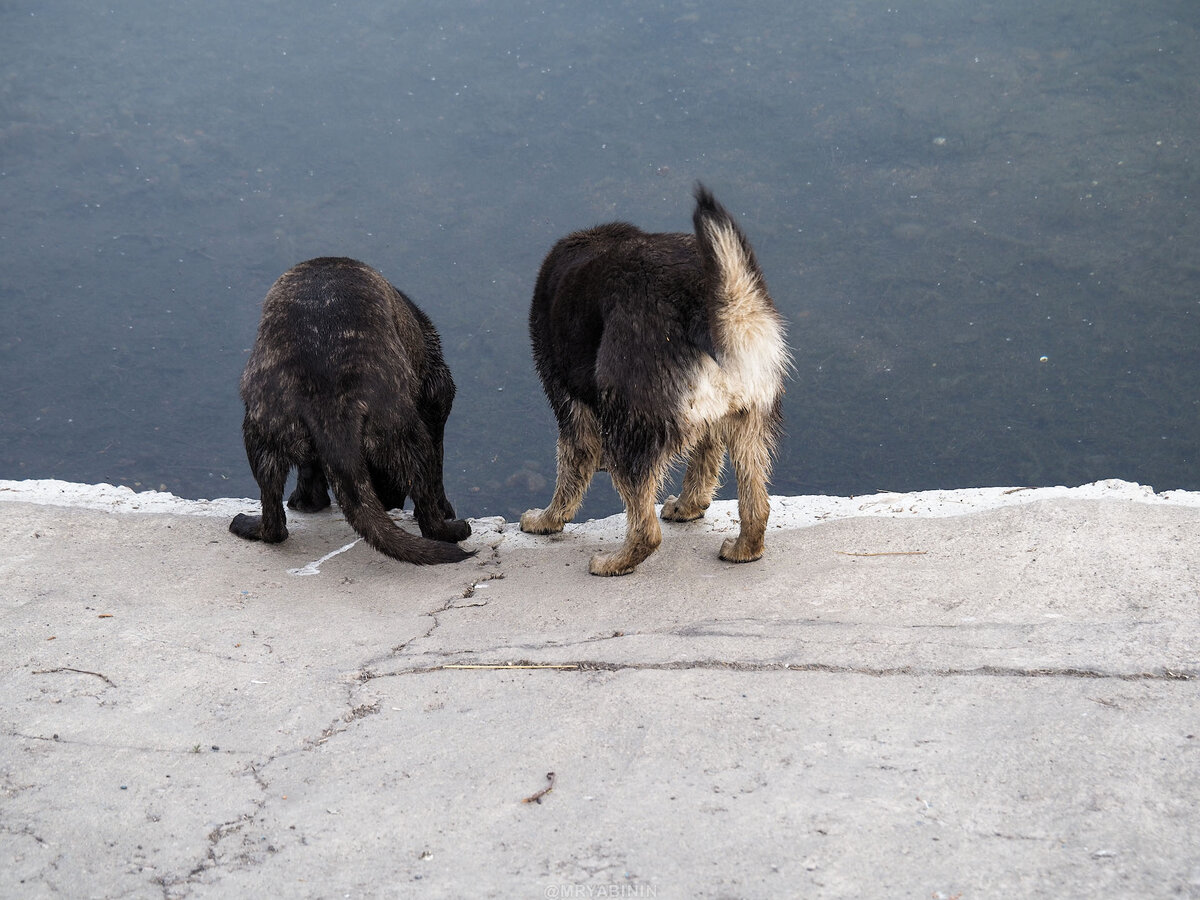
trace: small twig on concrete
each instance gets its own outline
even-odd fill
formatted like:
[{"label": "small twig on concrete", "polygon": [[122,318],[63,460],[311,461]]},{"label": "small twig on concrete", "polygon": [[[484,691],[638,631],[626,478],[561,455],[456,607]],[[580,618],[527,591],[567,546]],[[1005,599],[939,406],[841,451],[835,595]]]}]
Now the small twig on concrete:
[{"label": "small twig on concrete", "polygon": [[540,804],[543,797],[554,789],[556,777],[554,772],[548,772],[546,776],[548,783],[546,787],[530,796],[523,799],[521,803],[535,803]]},{"label": "small twig on concrete", "polygon": [[447,670],[509,670],[532,669],[579,669],[579,664],[445,664],[439,668]]},{"label": "small twig on concrete", "polygon": [[114,682],[102,673],[70,667],[58,667],[53,669],[41,670],[36,670],[31,673],[36,675],[47,674],[51,674],[63,672],[69,672],[94,676],[101,679],[110,686],[115,688],[116,686]]}]

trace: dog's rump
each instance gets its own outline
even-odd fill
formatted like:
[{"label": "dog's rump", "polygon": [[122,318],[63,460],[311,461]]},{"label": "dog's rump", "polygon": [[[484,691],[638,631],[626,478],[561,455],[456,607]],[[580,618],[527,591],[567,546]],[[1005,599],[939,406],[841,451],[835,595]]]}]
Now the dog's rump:
[{"label": "dog's rump", "polygon": [[259,334],[241,380],[242,396],[250,407],[265,399],[273,404],[299,397],[324,398],[321,402],[354,398],[373,407],[386,407],[397,393],[408,395],[415,391],[430,355],[422,332],[432,327],[423,313],[376,270],[354,259],[329,257],[310,260],[293,267],[276,281],[264,302]]},{"label": "dog's rump", "polygon": [[[578,232],[559,240],[545,260],[536,284],[529,322],[536,364],[564,381],[574,397],[593,406],[604,381],[627,387],[642,374],[657,380],[664,375],[662,364],[640,374],[641,361],[657,357],[673,372],[710,368],[709,357],[735,382],[735,393],[772,402],[790,363],[783,323],[771,299],[753,249],[733,217],[704,186],[696,186],[695,233],[648,233],[628,223],[613,223]],[[651,388],[660,393],[664,385],[656,382]]]},{"label": "dog's rump", "polygon": [[665,392],[677,398],[685,387],[678,375],[696,365],[701,355],[714,353],[695,237],[688,234],[649,234],[626,223],[613,223],[570,235],[557,243],[542,264],[529,317],[534,359],[544,384],[559,384],[572,399],[596,408],[602,390],[620,390],[634,407],[661,407]]}]

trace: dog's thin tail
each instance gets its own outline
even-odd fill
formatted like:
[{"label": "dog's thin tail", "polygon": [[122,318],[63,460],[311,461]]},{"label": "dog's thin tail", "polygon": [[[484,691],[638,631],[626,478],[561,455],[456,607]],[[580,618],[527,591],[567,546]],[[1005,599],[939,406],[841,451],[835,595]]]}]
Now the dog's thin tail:
[{"label": "dog's thin tail", "polygon": [[363,417],[347,410],[328,419],[305,421],[311,437],[327,473],[331,488],[346,519],[357,533],[374,549],[397,560],[420,565],[459,562],[473,555],[456,544],[438,541],[409,533],[396,525],[387,513],[374,489],[363,453]]},{"label": "dog's thin tail", "polygon": [[693,218],[704,278],[710,332],[721,368],[739,379],[747,397],[772,401],[781,392],[783,379],[791,365],[783,323],[768,292],[764,278],[750,243],[731,215],[703,184],[697,183],[694,193],[697,203]]}]

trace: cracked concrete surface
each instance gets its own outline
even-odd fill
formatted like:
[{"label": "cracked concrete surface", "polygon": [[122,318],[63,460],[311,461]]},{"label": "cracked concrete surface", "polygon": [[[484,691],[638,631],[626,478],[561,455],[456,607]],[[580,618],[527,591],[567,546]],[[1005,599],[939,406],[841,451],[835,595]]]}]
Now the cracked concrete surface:
[{"label": "cracked concrete surface", "polygon": [[[737,567],[715,557],[728,509],[713,509],[709,524],[665,525],[663,548],[626,579],[589,577],[587,559],[616,532],[593,526],[534,541],[495,520],[478,521],[472,562],[426,569],[402,566],[357,543],[337,513],[292,517],[292,538],[270,548],[229,536],[225,518],[0,502],[0,587],[5,645],[0,763],[0,896],[27,897],[778,897],[1200,896],[1200,697],[1200,497],[1178,494],[1151,502],[1066,496],[946,518],[832,518],[771,531],[764,561]],[[888,496],[896,516],[912,508],[908,497]]]}]

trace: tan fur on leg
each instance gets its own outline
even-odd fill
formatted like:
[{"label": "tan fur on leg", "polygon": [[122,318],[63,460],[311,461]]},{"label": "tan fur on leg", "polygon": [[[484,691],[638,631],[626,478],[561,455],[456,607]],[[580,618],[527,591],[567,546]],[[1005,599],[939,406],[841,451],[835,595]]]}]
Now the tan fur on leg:
[{"label": "tan fur on leg", "polygon": [[711,503],[713,492],[720,478],[724,455],[724,444],[714,433],[712,429],[708,429],[692,449],[684,478],[680,497],[670,496],[663,504],[661,515],[664,520],[684,522],[701,518]]},{"label": "tan fur on leg", "polygon": [[725,421],[730,454],[737,480],[740,529],[737,539],[725,539],[720,552],[720,558],[733,562],[746,562],[759,559],[764,553],[764,536],[769,513],[769,498],[766,488],[769,471],[769,432],[761,414],[750,412],[730,417]]},{"label": "tan fur on leg", "polygon": [[614,475],[614,483],[626,505],[627,530],[625,542],[621,549],[611,554],[597,554],[591,558],[589,569],[592,574],[610,576],[629,574],[658,548],[662,539],[661,528],[654,512],[654,503],[658,479],[650,480],[643,484],[630,485]]},{"label": "tan fur on leg", "polygon": [[545,534],[561,532],[566,521],[570,521],[578,510],[588,486],[599,465],[601,453],[601,446],[594,415],[575,404],[572,409],[569,431],[561,431],[557,443],[557,472],[555,489],[550,505],[544,510],[532,509],[523,513],[520,519],[520,529],[526,533]]}]

